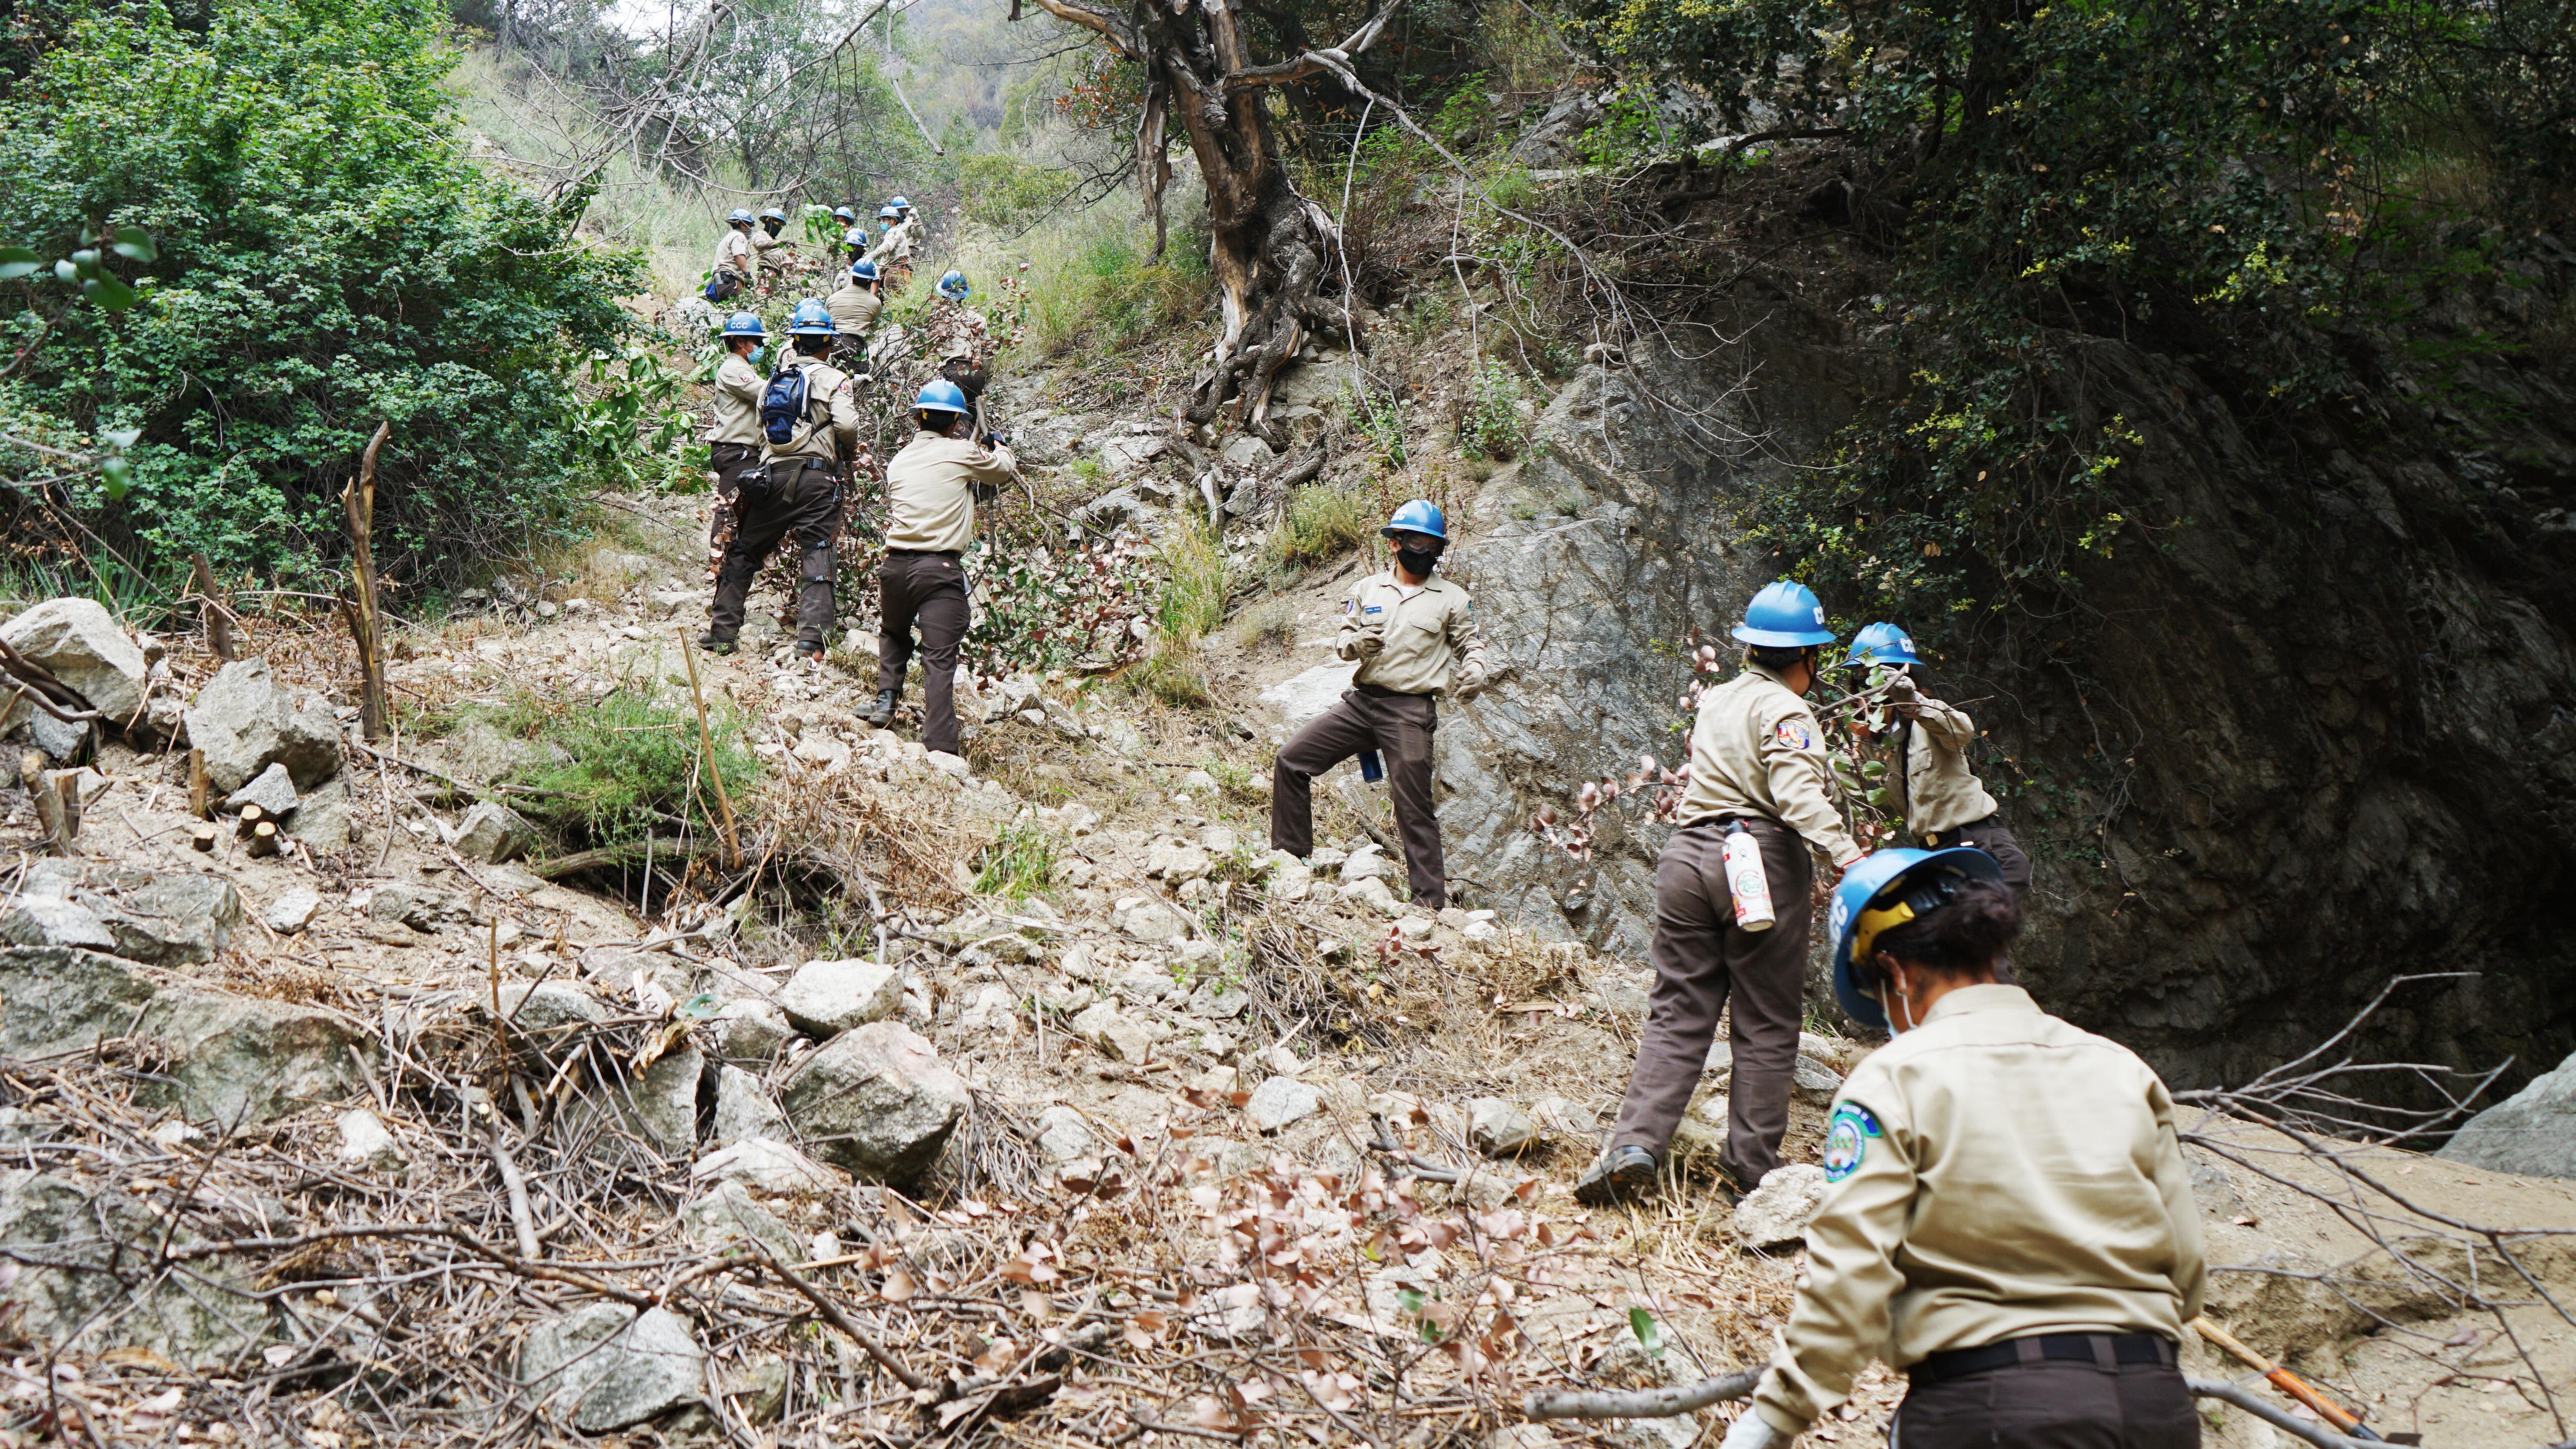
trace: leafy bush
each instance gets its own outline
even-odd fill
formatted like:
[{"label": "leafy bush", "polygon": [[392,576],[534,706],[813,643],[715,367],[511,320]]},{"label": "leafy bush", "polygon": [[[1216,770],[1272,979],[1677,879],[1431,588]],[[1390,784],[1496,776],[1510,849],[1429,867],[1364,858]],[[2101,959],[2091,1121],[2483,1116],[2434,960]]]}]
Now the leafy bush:
[{"label": "leafy bush", "polygon": [[1294,566],[1306,566],[1337,558],[1366,543],[1375,529],[1375,512],[1370,499],[1357,491],[1312,486],[1298,489],[1290,499],[1284,518],[1270,539],[1270,553],[1282,563]]},{"label": "leafy bush", "polygon": [[959,165],[965,210],[977,220],[1010,231],[1038,220],[1048,209],[1066,197],[1067,188],[1063,171],[1008,155],[989,153],[966,156]]},{"label": "leafy bush", "polygon": [[[506,730],[549,746],[549,762],[517,770],[516,781],[537,791],[519,807],[569,844],[599,846],[666,833],[684,819],[700,832],[715,830],[719,817],[715,788],[705,775],[705,757],[693,702],[684,694],[658,690],[647,680],[628,680],[587,706],[552,705],[523,697],[495,721]],[[708,726],[725,791],[736,803],[748,799],[757,762],[743,742],[740,718],[728,708],[711,703]]]},{"label": "leafy bush", "polygon": [[974,894],[1022,899],[1041,891],[1048,885],[1054,868],[1056,850],[1054,841],[1045,831],[1014,822],[1005,827],[999,839],[980,852],[973,886]]},{"label": "leafy bush", "polygon": [[133,279],[141,301],[121,314],[77,308],[41,340],[22,373],[33,401],[87,434],[139,427],[129,497],[107,509],[95,488],[75,491],[109,541],[172,557],[200,547],[220,562],[291,569],[341,548],[337,495],[378,420],[394,423],[377,478],[378,557],[394,577],[464,573],[495,550],[524,550],[564,522],[583,467],[569,364],[595,350],[615,352],[629,324],[615,299],[641,286],[633,256],[594,252],[569,239],[587,194],[578,188],[549,205],[483,173],[463,157],[443,80],[455,57],[440,39],[444,10],[423,0],[218,0],[182,27],[159,0],[145,0],[74,24],[0,103],[0,234],[44,249],[65,247],[84,226],[146,230],[160,254]]},{"label": "leafy bush", "polygon": [[1519,407],[1529,396],[1519,377],[1498,360],[1486,359],[1477,365],[1470,376],[1469,395],[1459,429],[1460,442],[1470,456],[1509,461],[1527,448],[1532,424]]},{"label": "leafy bush", "polygon": [[1168,573],[1156,610],[1165,634],[1182,642],[1194,642],[1212,632],[1223,620],[1228,587],[1228,569],[1216,536],[1194,515],[1184,515],[1171,531],[1162,549]]}]

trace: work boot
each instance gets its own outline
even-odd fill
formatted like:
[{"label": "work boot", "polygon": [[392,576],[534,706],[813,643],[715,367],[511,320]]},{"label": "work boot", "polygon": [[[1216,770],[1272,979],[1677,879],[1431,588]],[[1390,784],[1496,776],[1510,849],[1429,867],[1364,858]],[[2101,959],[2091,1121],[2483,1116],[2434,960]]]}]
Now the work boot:
[{"label": "work boot", "polygon": [[716,655],[731,655],[737,651],[737,642],[736,637],[720,634],[712,629],[698,638],[697,643],[702,650]]},{"label": "work boot", "polygon": [[900,696],[899,691],[881,689],[877,694],[874,703],[859,710],[859,717],[875,728],[890,728]]},{"label": "work boot", "polygon": [[1596,1207],[1607,1206],[1644,1194],[1654,1186],[1658,1170],[1654,1155],[1643,1148],[1632,1144],[1611,1149],[1579,1176],[1572,1193],[1579,1204]]}]

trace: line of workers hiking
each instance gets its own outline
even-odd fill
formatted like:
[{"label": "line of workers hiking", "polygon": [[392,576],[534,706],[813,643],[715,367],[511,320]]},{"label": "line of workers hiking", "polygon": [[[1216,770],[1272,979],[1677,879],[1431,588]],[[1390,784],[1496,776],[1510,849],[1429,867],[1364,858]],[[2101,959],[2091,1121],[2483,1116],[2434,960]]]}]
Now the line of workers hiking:
[{"label": "line of workers hiking", "polygon": [[[1720,1192],[1738,1197],[1782,1164],[1819,853],[1833,876],[1826,930],[1835,996],[1848,1018],[1896,1038],[1867,1057],[1837,1091],[1822,1155],[1828,1194],[1807,1233],[1808,1271],[1777,1351],[1723,1449],[1778,1449],[1846,1400],[1860,1371],[1880,1357],[1910,1377],[1891,1437],[1907,1449],[2080,1445],[2189,1449],[2200,1429],[2178,1367],[2183,1328],[2200,1310],[2207,1280],[2196,1214],[2166,1086],[2132,1052],[2045,1013],[2013,979],[2005,955],[2020,931],[2031,866],[1968,760],[1974,722],[1924,689],[1913,642],[1893,623],[1870,624],[1835,664],[1823,605],[1805,586],[1784,580],[1759,589],[1731,633],[1744,647],[1740,673],[1702,693],[1694,717],[1677,826],[1658,857],[1652,987],[1638,1055],[1604,1153],[1577,1179],[1576,1199],[1598,1207],[1652,1193],[1723,1016],[1732,1048]],[[760,319],[738,312],[725,325],[713,431],[721,556],[707,649],[733,649],[752,577],[785,539],[800,549],[799,653],[818,659],[833,613],[833,553],[862,420],[853,400],[883,301],[878,251],[854,228],[849,280],[828,299],[798,303],[778,366],[763,380]],[[1356,754],[1367,777],[1387,774],[1415,905],[1439,910],[1449,898],[1432,782],[1439,697],[1472,701],[1490,678],[1468,591],[1436,574],[1450,540],[1441,509],[1415,499],[1382,527],[1389,562],[1346,596],[1334,650],[1355,667],[1349,691],[1281,747],[1274,762],[1271,845],[1300,859],[1312,853],[1311,780]],[[963,316],[966,279],[949,272],[907,443],[889,465],[875,724],[891,719],[915,652],[925,661],[925,747],[960,752],[952,689],[969,606],[960,557],[975,535],[975,507],[1016,474],[1010,449],[979,425],[984,362]],[[1839,814],[1825,728],[1806,697],[1837,663],[1861,706],[1854,729],[1887,760],[1890,790],[1917,846],[1864,853]],[[767,249],[737,224],[718,265],[747,281]],[[911,225],[900,198],[879,214],[897,229]]]}]

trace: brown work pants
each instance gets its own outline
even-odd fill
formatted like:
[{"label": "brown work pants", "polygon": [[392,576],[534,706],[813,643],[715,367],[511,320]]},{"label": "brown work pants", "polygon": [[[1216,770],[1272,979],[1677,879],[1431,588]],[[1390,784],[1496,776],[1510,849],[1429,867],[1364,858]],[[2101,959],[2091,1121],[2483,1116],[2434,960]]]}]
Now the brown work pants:
[{"label": "brown work pants", "polygon": [[2180,1371],[2158,1364],[2100,1364],[2053,1360],[2012,1364],[1935,1382],[1916,1379],[1891,1424],[1890,1449],[2199,1449],[2200,1426]]},{"label": "brown work pants", "polygon": [[1432,747],[1437,723],[1435,702],[1430,695],[1370,694],[1354,687],[1331,708],[1302,729],[1280,749],[1274,763],[1270,846],[1302,859],[1313,852],[1311,780],[1362,750],[1375,749],[1381,754],[1406,857],[1412,903],[1437,911],[1448,905],[1443,850],[1434,803]]},{"label": "brown work pants", "polygon": [[1724,825],[1714,821],[1684,828],[1671,835],[1658,860],[1655,934],[1650,954],[1656,972],[1637,1061],[1609,1145],[1639,1145],[1661,1157],[1699,1084],[1721,1014],[1732,1000],[1728,1138],[1719,1166],[1741,1189],[1750,1190],[1780,1163],[1801,1020],[1813,865],[1806,841],[1778,821],[1751,818],[1746,825],[1759,841],[1776,921],[1764,932],[1737,928],[1723,862]]},{"label": "brown work pants", "polygon": [[769,465],[770,483],[766,489],[746,488],[737,494],[735,532],[719,572],[711,612],[711,634],[726,641],[737,637],[742,627],[749,591],[760,570],[784,541],[799,549],[798,641],[822,646],[834,617],[834,550],[841,527],[842,491],[829,464],[799,469],[795,460],[781,459]]},{"label": "brown work pants", "polygon": [[954,687],[961,643],[972,618],[961,562],[954,555],[888,552],[880,576],[879,690],[901,694],[915,647],[912,630],[918,620],[921,635],[919,651],[924,667],[924,720],[922,743],[927,750],[961,755],[959,724],[954,707]]},{"label": "brown work pants", "polygon": [[760,462],[760,450],[755,444],[715,443],[710,446],[711,483],[713,496],[707,544],[710,577],[720,572],[723,558],[733,539],[738,522],[736,501],[740,475]]},{"label": "brown work pants", "polygon": [[1921,834],[1917,844],[1927,849],[1971,847],[1985,851],[1997,861],[2005,883],[2012,889],[2018,900],[2027,896],[2032,878],[2032,863],[1997,813],[1947,831]]}]

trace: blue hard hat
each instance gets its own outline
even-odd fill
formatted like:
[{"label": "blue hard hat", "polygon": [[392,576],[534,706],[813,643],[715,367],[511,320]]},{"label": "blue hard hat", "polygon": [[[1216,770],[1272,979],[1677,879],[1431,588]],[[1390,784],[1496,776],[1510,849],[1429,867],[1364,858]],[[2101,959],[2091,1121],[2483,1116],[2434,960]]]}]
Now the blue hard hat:
[{"label": "blue hard hat", "polygon": [[759,315],[747,311],[733,313],[722,326],[722,336],[728,338],[747,337],[758,338],[765,337],[765,330]]},{"label": "blue hard hat", "polygon": [[1843,1012],[1858,1024],[1884,1030],[1889,1026],[1884,1011],[1862,976],[1879,933],[1946,902],[1957,881],[1971,879],[2002,881],[2000,864],[1990,855],[1976,848],[1958,847],[1935,851],[1899,847],[1875,852],[1850,868],[1834,891],[1826,931],[1832,944],[1833,989]]},{"label": "blue hard hat", "polygon": [[1400,506],[1380,532],[1382,536],[1391,537],[1400,532],[1410,532],[1428,535],[1446,542],[1445,517],[1438,507],[1426,500],[1415,499]]},{"label": "blue hard hat", "polygon": [[1783,580],[1763,586],[1748,604],[1742,623],[1731,631],[1736,640],[1762,647],[1788,648],[1832,643],[1836,637],[1825,625],[1824,609],[1814,592],[1800,583]]},{"label": "blue hard hat", "polygon": [[863,247],[868,246],[869,238],[865,226],[854,226],[845,231],[844,246]]},{"label": "blue hard hat", "polygon": [[837,220],[846,225],[853,224],[856,220],[853,208],[846,206],[833,208],[831,215]]},{"label": "blue hard hat", "polygon": [[923,386],[914,404],[915,411],[937,411],[964,414],[970,410],[963,391],[954,383],[943,379],[934,379]]},{"label": "blue hard hat", "polygon": [[836,335],[837,327],[827,307],[819,299],[807,298],[799,302],[792,312],[789,332],[793,335]]},{"label": "blue hard hat", "polygon": [[862,259],[853,263],[849,270],[849,275],[854,279],[865,282],[878,280],[879,270],[873,262]]},{"label": "blue hard hat", "polygon": [[727,220],[729,224],[749,225],[755,220],[754,214],[747,209],[738,208],[729,213]]},{"label": "blue hard hat", "polygon": [[888,204],[891,208],[902,209],[909,209],[912,204],[904,197],[899,195],[892,198]]},{"label": "blue hard hat", "polygon": [[952,269],[944,274],[936,285],[936,290],[940,295],[953,301],[964,300],[971,292],[971,285],[960,271]]},{"label": "blue hard hat", "polygon": [[783,223],[787,218],[783,209],[774,206],[763,211],[760,215],[760,220],[777,220]]},{"label": "blue hard hat", "polygon": [[889,205],[881,208],[877,214],[880,220],[886,219],[901,220],[901,212],[896,208]]},{"label": "blue hard hat", "polygon": [[1855,635],[1850,652],[1844,663],[1846,668],[1869,665],[1914,665],[1920,662],[1910,639],[1899,626],[1889,622],[1875,622],[1864,627]]}]

